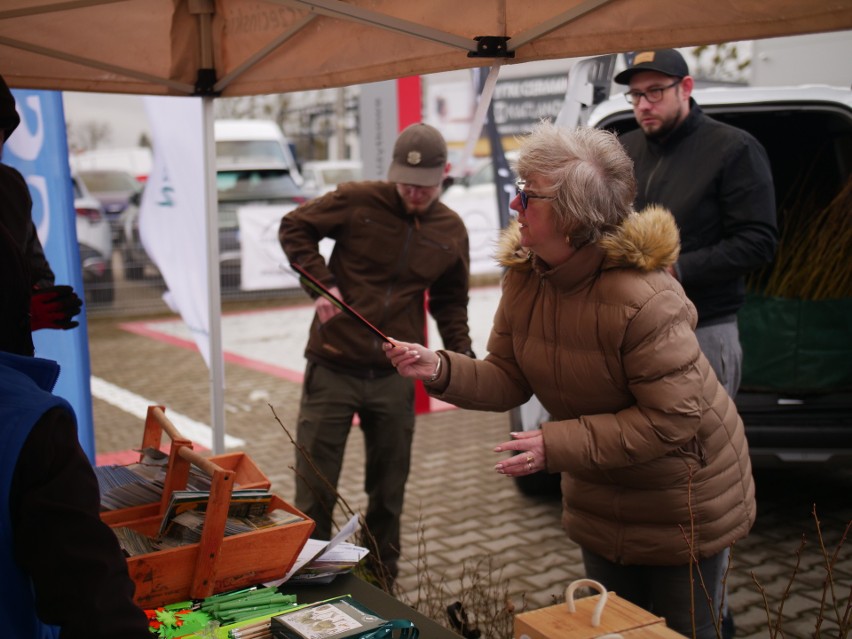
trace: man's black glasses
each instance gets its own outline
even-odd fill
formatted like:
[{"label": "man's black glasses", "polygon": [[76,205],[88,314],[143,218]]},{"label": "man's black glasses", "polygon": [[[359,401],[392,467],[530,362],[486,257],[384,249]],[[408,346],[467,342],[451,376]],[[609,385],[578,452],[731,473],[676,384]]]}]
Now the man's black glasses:
[{"label": "man's black glasses", "polygon": [[678,78],[671,84],[666,86],[651,88],[644,92],[637,91],[633,90],[629,91],[624,94],[626,100],[632,105],[637,106],[643,97],[651,104],[661,101],[664,91],[674,87],[681,82],[682,78]]},{"label": "man's black glasses", "polygon": [[521,183],[516,185],[516,194],[520,196],[521,205],[523,210],[527,210],[529,199],[540,199],[551,200],[556,199],[555,196],[548,196],[533,194],[528,194],[522,187],[523,183]]}]

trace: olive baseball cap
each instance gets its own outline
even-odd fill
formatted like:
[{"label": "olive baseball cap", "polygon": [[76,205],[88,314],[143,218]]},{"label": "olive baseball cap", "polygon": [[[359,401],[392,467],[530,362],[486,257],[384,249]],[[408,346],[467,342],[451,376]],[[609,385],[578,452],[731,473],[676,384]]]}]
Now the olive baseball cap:
[{"label": "olive baseball cap", "polygon": [[398,137],[394,145],[392,162],[388,171],[388,181],[396,183],[423,186],[437,186],[441,184],[447,161],[447,147],[444,138],[436,128],[424,123],[416,123],[405,128]]},{"label": "olive baseball cap", "polygon": [[660,50],[637,51],[634,56],[629,67],[615,76],[614,81],[619,84],[627,85],[634,74],[644,71],[654,71],[674,77],[681,78],[689,75],[688,65],[680,53],[674,49],[662,49]]},{"label": "olive baseball cap", "polygon": [[15,99],[4,79],[0,75],[0,130],[4,131],[6,141],[20,123],[20,117],[16,110],[16,106]]}]

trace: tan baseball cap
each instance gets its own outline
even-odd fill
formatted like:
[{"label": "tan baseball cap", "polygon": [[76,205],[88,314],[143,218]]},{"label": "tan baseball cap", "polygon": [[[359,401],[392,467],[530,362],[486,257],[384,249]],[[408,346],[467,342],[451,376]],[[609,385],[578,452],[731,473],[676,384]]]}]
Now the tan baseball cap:
[{"label": "tan baseball cap", "polygon": [[388,181],[396,183],[423,186],[438,186],[442,181],[447,160],[447,147],[444,138],[436,128],[424,123],[416,123],[405,128],[398,137],[394,145],[392,162],[388,172]]}]

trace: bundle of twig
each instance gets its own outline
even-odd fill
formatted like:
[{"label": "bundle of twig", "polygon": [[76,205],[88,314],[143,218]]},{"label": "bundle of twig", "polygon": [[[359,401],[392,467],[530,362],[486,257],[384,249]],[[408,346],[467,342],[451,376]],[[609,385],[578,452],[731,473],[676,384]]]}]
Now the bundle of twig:
[{"label": "bundle of twig", "polygon": [[[823,208],[814,203],[818,195],[813,189],[801,188],[792,199],[792,206],[783,208],[781,215],[781,235],[775,259],[771,266],[749,278],[749,288],[766,296],[807,300],[842,299],[852,297],[852,201],[852,174],[835,197]],[[803,180],[802,186],[806,185],[809,180]]]}]

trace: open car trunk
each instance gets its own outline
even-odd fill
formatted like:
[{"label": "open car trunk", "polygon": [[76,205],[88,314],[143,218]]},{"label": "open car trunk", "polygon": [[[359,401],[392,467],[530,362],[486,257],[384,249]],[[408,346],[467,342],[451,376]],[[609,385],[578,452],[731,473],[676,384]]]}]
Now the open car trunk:
[{"label": "open car trunk", "polygon": [[[786,462],[848,463],[852,456],[852,229],[852,91],[812,87],[793,89],[709,89],[696,92],[696,100],[708,115],[748,131],[762,143],[768,152],[774,177],[781,242],[773,264],[748,278],[748,300],[739,315],[740,337],[744,351],[743,380],[736,402],[744,422],[753,460],[756,465],[779,465]],[[622,133],[637,127],[631,110],[626,106],[599,119],[595,125]]]}]

